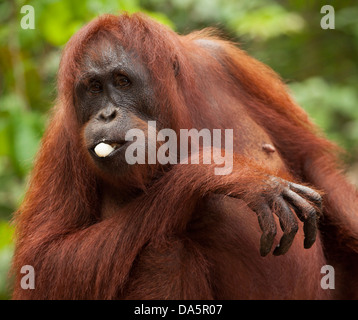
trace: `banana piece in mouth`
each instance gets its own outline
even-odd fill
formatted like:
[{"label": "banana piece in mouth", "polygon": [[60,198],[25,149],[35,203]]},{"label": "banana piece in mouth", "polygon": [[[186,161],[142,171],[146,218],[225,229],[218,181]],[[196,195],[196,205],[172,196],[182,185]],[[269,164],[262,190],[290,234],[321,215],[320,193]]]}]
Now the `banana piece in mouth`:
[{"label": "banana piece in mouth", "polygon": [[94,148],[94,151],[98,157],[106,157],[116,149],[112,146],[106,143],[102,143],[104,142],[100,143]]}]

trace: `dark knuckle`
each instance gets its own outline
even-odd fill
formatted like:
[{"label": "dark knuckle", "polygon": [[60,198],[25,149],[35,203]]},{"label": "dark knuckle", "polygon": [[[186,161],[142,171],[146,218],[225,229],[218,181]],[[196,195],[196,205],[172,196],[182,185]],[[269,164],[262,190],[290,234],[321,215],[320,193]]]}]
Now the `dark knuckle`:
[{"label": "dark knuckle", "polygon": [[318,215],[316,210],[312,207],[307,210],[307,214],[309,218],[316,218],[317,216]]},{"label": "dark knuckle", "polygon": [[294,224],[296,225],[292,225],[288,233],[291,235],[293,235],[297,233],[298,231],[298,225]]},{"label": "dark knuckle", "polygon": [[323,199],[322,199],[321,195],[320,195],[317,193],[316,192],[314,197],[317,202],[322,202]]},{"label": "dark knuckle", "polygon": [[277,230],[275,229],[269,229],[271,230],[267,230],[265,233],[265,236],[271,238],[275,237],[277,233]]}]

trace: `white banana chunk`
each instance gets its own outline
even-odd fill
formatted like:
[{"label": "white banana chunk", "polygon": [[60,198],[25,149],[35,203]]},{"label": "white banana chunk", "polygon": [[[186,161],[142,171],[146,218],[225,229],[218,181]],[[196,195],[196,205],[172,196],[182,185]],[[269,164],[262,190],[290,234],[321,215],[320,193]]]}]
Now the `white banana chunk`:
[{"label": "white banana chunk", "polygon": [[104,143],[100,143],[94,148],[94,152],[95,152],[97,156],[102,157],[107,157],[114,149],[111,145]]}]

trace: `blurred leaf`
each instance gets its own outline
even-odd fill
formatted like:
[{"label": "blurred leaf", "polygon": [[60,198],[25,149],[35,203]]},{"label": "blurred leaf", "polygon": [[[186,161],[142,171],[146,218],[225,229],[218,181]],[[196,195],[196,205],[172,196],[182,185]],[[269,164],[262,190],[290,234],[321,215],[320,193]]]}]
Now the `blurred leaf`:
[{"label": "blurred leaf", "polygon": [[3,24],[6,20],[10,18],[11,10],[11,5],[10,1],[1,1],[0,4],[0,23]]},{"label": "blurred leaf", "polygon": [[6,120],[6,124],[3,125],[4,128],[3,135],[1,129],[1,121],[0,124],[0,138],[4,139],[3,151],[8,155],[14,167],[17,171],[19,175],[27,174],[30,169],[43,132],[44,122],[44,116],[37,112],[24,110],[24,106],[18,96],[9,95],[0,99],[0,105],[2,105],[2,121]]},{"label": "blurred leaf", "polygon": [[175,25],[170,21],[172,20],[168,19],[166,15],[156,12],[145,11],[146,14],[160,23],[161,23],[169,27],[173,30],[175,30]]},{"label": "blurred leaf", "polygon": [[0,156],[8,156],[10,148],[9,147],[9,125],[6,118],[1,117],[1,113],[0,116]]},{"label": "blurred leaf", "polygon": [[254,38],[256,37],[264,39],[268,39],[274,37],[284,34],[301,31],[305,25],[305,21],[299,14],[286,11],[284,8],[277,4],[271,4],[273,5],[268,5],[254,11],[250,12],[243,16],[235,20],[231,21],[231,27],[237,30],[238,35],[239,34],[249,35]]},{"label": "blurred leaf", "polygon": [[9,226],[7,222],[0,221],[0,299],[4,299],[9,298],[9,293],[8,289],[10,280],[8,276],[9,272],[9,269],[13,253],[13,243],[12,245],[13,228]]},{"label": "blurred leaf", "polygon": [[353,87],[347,86],[330,84],[320,77],[314,77],[306,80],[300,83],[292,83],[290,86],[298,103],[304,107],[316,124],[323,129],[327,133],[329,137],[348,149],[352,149],[357,144],[358,112],[358,93]]},{"label": "blurred leaf", "polygon": [[7,222],[3,221],[0,220],[0,249],[2,249],[12,244],[12,238],[14,230],[13,229]]},{"label": "blurred leaf", "polygon": [[29,113],[25,115],[27,116],[18,117],[16,122],[13,122],[13,139],[15,156],[17,160],[18,164],[22,171],[22,172],[27,173],[31,167],[35,154],[38,148],[39,142],[41,137],[41,133],[37,131],[38,126],[40,117],[34,113]]},{"label": "blurred leaf", "polygon": [[72,5],[73,1],[56,1],[47,5],[43,13],[39,22],[39,28],[43,35],[46,41],[56,46],[64,45],[69,39],[82,25],[83,21],[77,19],[77,17],[73,15]]}]

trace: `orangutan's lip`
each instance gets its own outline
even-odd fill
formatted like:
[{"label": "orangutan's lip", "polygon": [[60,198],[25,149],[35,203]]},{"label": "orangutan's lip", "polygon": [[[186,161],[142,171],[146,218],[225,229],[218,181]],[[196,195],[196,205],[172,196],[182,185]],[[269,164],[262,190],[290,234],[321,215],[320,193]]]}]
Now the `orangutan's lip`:
[{"label": "orangutan's lip", "polygon": [[113,155],[115,151],[122,147],[126,142],[124,141],[119,141],[121,142],[116,141],[102,140],[101,141],[95,144],[94,145],[94,146],[90,148],[90,151],[100,158],[105,158]]}]

